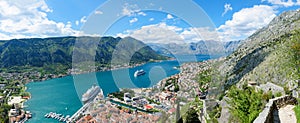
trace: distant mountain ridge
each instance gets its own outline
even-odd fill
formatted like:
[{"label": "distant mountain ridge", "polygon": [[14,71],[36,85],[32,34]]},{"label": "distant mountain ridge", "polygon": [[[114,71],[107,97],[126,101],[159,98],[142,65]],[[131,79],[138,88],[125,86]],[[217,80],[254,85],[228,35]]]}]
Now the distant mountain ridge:
[{"label": "distant mountain ridge", "polygon": [[[123,56],[127,56],[133,53],[131,50],[137,47],[143,47],[136,52],[135,51],[130,60],[130,63],[138,63],[145,62],[153,60],[159,60],[166,59],[166,57],[159,55],[153,50],[142,42],[133,38],[129,37],[124,38],[104,37],[57,37],[53,38],[42,38],[20,39],[15,39],[4,41],[0,41],[0,68],[4,69],[8,69],[17,70],[23,67],[50,67],[65,66],[60,69],[70,69],[72,66],[72,56],[75,52],[77,54],[76,61],[83,62],[91,58],[95,59],[96,66],[106,66],[110,65],[112,55],[118,43],[123,42],[127,43],[120,49],[122,54],[116,54],[119,55],[118,60],[122,61]],[[75,41],[79,47],[74,48]]]},{"label": "distant mountain ridge", "polygon": [[208,55],[217,54],[221,54],[223,53],[228,54],[234,51],[238,47],[241,42],[242,41],[231,41],[227,42],[215,41],[201,41],[197,42],[180,44],[173,43],[165,44],[159,44],[157,43],[147,44],[158,53],[164,55],[169,56],[172,54],[203,54]]}]

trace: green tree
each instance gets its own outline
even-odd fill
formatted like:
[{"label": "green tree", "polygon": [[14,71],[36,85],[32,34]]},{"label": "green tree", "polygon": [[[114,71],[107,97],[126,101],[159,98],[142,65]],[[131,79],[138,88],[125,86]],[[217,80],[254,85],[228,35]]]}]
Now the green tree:
[{"label": "green tree", "polygon": [[1,106],[0,107],[0,123],[8,123],[9,122],[8,113],[11,108],[11,106],[6,104],[5,104]]},{"label": "green tree", "polygon": [[244,87],[241,89],[236,88],[238,87],[232,86],[227,95],[227,96],[231,99],[226,101],[230,104],[230,111],[233,116],[233,118],[239,122],[244,123],[251,123],[256,118],[263,108],[264,104],[263,103],[262,96],[262,92],[256,92],[254,88],[246,86],[242,86]]},{"label": "green tree", "polygon": [[191,108],[189,108],[191,109],[187,111],[186,123],[201,123],[198,117],[197,111],[195,109]]}]

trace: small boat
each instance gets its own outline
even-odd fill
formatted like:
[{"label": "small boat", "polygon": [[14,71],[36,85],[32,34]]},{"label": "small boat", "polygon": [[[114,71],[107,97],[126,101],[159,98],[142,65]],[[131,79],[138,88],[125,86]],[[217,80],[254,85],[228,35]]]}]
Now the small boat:
[{"label": "small boat", "polygon": [[46,118],[48,118],[49,114],[48,113],[43,116]]},{"label": "small boat", "polygon": [[134,76],[135,77],[142,75],[146,74],[144,73],[146,72],[142,69],[140,70],[135,71]]}]

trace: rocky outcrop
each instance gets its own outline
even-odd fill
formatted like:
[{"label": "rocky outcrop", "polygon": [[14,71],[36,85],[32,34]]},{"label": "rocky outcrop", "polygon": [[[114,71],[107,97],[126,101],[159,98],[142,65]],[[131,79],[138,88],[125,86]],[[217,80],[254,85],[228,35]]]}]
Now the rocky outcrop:
[{"label": "rocky outcrop", "polygon": [[291,96],[281,96],[283,97],[279,97],[269,100],[269,101],[265,106],[265,107],[261,113],[259,115],[254,121],[254,123],[268,123],[279,122],[278,109],[287,105],[294,105],[298,104],[297,99]]}]

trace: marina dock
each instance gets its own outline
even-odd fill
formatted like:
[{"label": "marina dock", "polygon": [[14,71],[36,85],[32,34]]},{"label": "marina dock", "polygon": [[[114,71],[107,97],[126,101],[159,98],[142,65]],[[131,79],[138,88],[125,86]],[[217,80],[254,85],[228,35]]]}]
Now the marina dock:
[{"label": "marina dock", "polygon": [[70,115],[68,115],[64,116],[63,114],[59,114],[59,113],[52,112],[45,114],[44,118],[45,117],[46,118],[50,118],[58,120],[59,122],[63,122],[70,123],[75,122],[75,121],[80,115],[81,114],[85,113],[87,109],[91,104],[91,102],[89,102],[84,105],[75,113],[70,117]]},{"label": "marina dock", "polygon": [[91,104],[91,102],[88,102],[82,106],[79,110],[70,117],[70,121],[75,121],[76,119],[79,115],[84,113]]},{"label": "marina dock", "polygon": [[65,122],[69,123],[70,121],[70,115],[63,116],[65,115],[53,112],[51,112],[44,115],[46,116],[43,117],[47,118],[50,118],[58,120],[60,122]]}]

